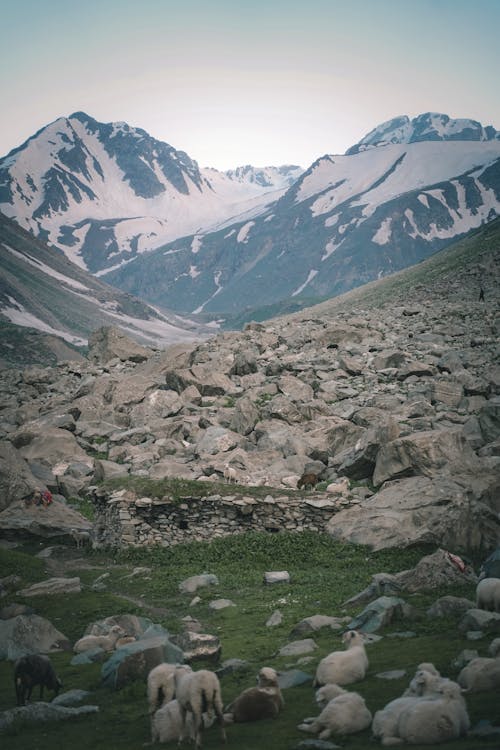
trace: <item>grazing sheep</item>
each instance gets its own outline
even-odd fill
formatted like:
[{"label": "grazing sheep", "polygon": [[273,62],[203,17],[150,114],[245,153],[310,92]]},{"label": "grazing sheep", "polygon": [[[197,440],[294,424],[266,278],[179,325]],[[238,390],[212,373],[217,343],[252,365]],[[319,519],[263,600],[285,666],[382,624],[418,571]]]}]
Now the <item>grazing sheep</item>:
[{"label": "grazing sheep", "polygon": [[477,608],[491,611],[500,612],[500,578],[484,578],[477,584],[476,591],[476,602]]},{"label": "grazing sheep", "polygon": [[278,682],[278,676],[275,670],[269,667],[265,667],[260,670],[258,677],[258,686],[250,688],[244,691],[227,707],[224,719],[226,723],[255,721],[266,718],[275,718],[283,707],[284,702]]},{"label": "grazing sheep", "polygon": [[236,483],[237,481],[238,476],[236,470],[228,464],[225,464],[223,475],[225,480],[229,483]]},{"label": "grazing sheep", "polygon": [[77,548],[83,547],[83,546],[91,544],[92,538],[90,531],[84,530],[75,529],[71,529],[69,533],[72,538],[75,542]]},{"label": "grazing sheep", "polygon": [[51,663],[47,656],[39,654],[30,654],[19,658],[14,665],[14,679],[17,703],[18,706],[25,705],[26,701],[30,700],[34,686],[39,685],[39,700],[43,700],[44,687],[55,692],[55,697],[58,693],[63,684],[57,676]]},{"label": "grazing sheep", "polygon": [[408,706],[401,714],[398,722],[397,735],[402,740],[410,744],[426,744],[433,745],[455,739],[465,735],[470,726],[470,722],[462,695],[460,686],[450,680],[443,680],[438,690],[438,696],[430,700],[420,699],[413,705]]},{"label": "grazing sheep", "polygon": [[332,652],[321,660],[317,668],[313,686],[320,686],[329,683],[334,683],[338,685],[346,685],[355,682],[364,678],[368,667],[368,660],[365,649],[363,636],[359,631],[352,630],[344,633],[342,640],[346,645],[347,650]]},{"label": "grazing sheep", "polygon": [[178,666],[174,673],[175,694],[179,704],[182,722],[180,742],[188,735],[187,713],[192,712],[195,747],[201,749],[201,731],[203,724],[202,714],[206,712],[210,718],[215,714],[221,728],[221,735],[224,742],[227,740],[224,728],[223,707],[220,684],[217,675],[209,670],[201,670],[194,672],[189,668]]},{"label": "grazing sheep", "polygon": [[318,735],[321,740],[329,739],[332,734],[346,735],[362,731],[371,725],[372,715],[366,706],[365,701],[358,693],[343,691],[342,693],[331,699],[316,718],[311,721],[305,720],[303,724],[298,725],[298,729]]},{"label": "grazing sheep", "polygon": [[111,651],[113,650],[118,639],[126,635],[124,630],[118,625],[113,625],[107,635],[86,635],[81,638],[74,644],[73,651],[76,653],[81,653],[90,649],[101,648],[105,651]]},{"label": "grazing sheep", "polygon": [[318,475],[312,472],[304,473],[299,479],[297,483],[297,489],[301,489],[303,486],[306,490],[309,486],[310,489],[314,489],[319,480]]},{"label": "grazing sheep", "polygon": [[165,704],[173,700],[175,692],[175,686],[174,682],[175,670],[179,665],[168,663],[161,663],[149,671],[147,678],[147,692],[149,711],[150,716]]},{"label": "grazing sheep", "polygon": [[[179,703],[175,698],[165,703],[156,711],[152,717],[151,725],[152,735],[152,743],[158,742],[165,743],[180,740],[183,726],[181,712]],[[189,711],[186,716],[186,728],[187,734],[190,740],[194,739],[194,727],[192,714]],[[205,712],[203,715],[203,722],[204,728],[208,728],[213,722],[213,717],[211,720]]]},{"label": "grazing sheep", "polygon": [[462,688],[469,692],[478,692],[495,689],[500,687],[500,658],[495,658],[477,657],[469,662],[461,671],[458,676],[457,681]]}]

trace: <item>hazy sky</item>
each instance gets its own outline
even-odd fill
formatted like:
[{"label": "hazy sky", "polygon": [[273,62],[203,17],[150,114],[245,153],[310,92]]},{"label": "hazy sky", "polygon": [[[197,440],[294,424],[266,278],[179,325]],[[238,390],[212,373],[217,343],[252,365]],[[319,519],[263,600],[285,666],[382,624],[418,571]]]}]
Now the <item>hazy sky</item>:
[{"label": "hazy sky", "polygon": [[101,122],[125,121],[186,152],[201,165],[225,169],[245,164],[259,165],[297,164],[306,167],[324,153],[342,153],[380,122],[405,113],[412,117],[426,111],[443,112],[453,117],[470,117],[500,129],[500,0],[275,0],[0,0],[1,21],[0,30],[0,155],[4,155],[49,122],[81,109]]}]

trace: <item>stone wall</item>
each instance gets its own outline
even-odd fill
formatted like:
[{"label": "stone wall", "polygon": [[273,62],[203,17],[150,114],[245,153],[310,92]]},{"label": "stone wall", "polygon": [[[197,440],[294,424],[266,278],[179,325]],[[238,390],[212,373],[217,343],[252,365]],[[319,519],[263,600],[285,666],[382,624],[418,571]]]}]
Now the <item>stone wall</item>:
[{"label": "stone wall", "polygon": [[123,490],[108,494],[95,490],[93,499],[96,513],[94,526],[97,545],[116,547],[130,545],[134,546],[155,545],[169,546],[190,541],[208,541],[214,538],[249,531],[265,531],[270,532],[310,530],[323,533],[333,514],[357,502],[354,498],[318,493],[302,497],[268,495],[262,498],[239,495],[222,496],[217,494],[206,497],[187,497],[177,500],[167,497],[160,498],[138,497],[131,491]]}]

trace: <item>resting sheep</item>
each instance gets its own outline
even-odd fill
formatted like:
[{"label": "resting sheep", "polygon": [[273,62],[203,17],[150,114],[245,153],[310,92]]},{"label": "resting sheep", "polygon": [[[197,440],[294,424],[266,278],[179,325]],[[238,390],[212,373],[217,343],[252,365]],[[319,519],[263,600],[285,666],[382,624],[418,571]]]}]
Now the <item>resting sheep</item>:
[{"label": "resting sheep", "polygon": [[359,681],[365,677],[368,666],[368,660],[365,649],[363,635],[357,631],[353,630],[345,632],[342,640],[346,645],[347,650],[332,652],[321,660],[317,668],[313,686],[320,686],[329,683],[334,683],[338,685],[345,685]]},{"label": "resting sheep", "polygon": [[167,663],[161,663],[149,671],[147,678],[147,693],[149,713],[151,715],[165,704],[173,699],[175,692],[175,686],[174,681],[175,671],[178,665]]},{"label": "resting sheep", "polygon": [[221,727],[221,735],[224,742],[227,740],[224,728],[223,709],[220,684],[217,675],[209,670],[201,670],[194,672],[183,666],[178,666],[175,671],[174,680],[176,698],[179,702],[182,724],[180,742],[188,735],[187,713],[191,712],[193,720],[193,731],[196,749],[201,747],[201,731],[203,724],[202,716],[205,711],[211,718],[214,712]]},{"label": "resting sheep", "polygon": [[443,680],[438,690],[438,696],[430,700],[420,699],[413,705],[409,706],[401,713],[396,734],[401,740],[410,744],[423,744],[434,745],[456,739],[466,734],[470,726],[470,722],[462,695],[460,686],[451,681]]},{"label": "resting sheep", "polygon": [[298,729],[318,735],[321,740],[328,740],[332,734],[347,735],[362,731],[370,726],[372,719],[372,715],[366,706],[365,701],[358,693],[346,691],[339,687],[342,692],[328,702],[321,712],[319,716],[311,720],[306,719],[302,724],[298,725]]},{"label": "resting sheep", "polygon": [[425,695],[434,694],[443,680],[438,670],[430,663],[423,663],[418,666],[415,674],[408,687],[403,694],[404,697],[408,696],[421,697]]},{"label": "resting sheep", "polygon": [[495,689],[500,687],[500,657],[495,658],[477,657],[469,662],[461,671],[458,676],[457,681],[462,688],[468,692],[478,692]]},{"label": "resting sheep", "polygon": [[43,693],[45,688],[53,690],[57,696],[62,685],[62,681],[58,678],[48,657],[40,654],[30,654],[19,658],[14,665],[14,679],[17,703],[18,706],[25,705],[26,701],[30,699],[34,686],[39,685],[39,700],[43,700]]},{"label": "resting sheep", "polygon": [[[399,744],[403,741],[400,726],[401,718],[405,715],[408,728],[403,731],[410,733],[415,732],[414,723],[409,718],[420,704],[453,699],[456,713],[460,718],[460,733],[465,723],[466,709],[459,685],[445,678],[441,677],[433,665],[427,663],[418,666],[426,669],[417,669],[415,676],[402,697],[394,699],[381,710],[375,713],[372,725],[372,733],[374,737],[379,738],[384,746]],[[450,723],[447,704],[445,711],[441,705],[428,710],[429,722],[431,716],[437,717],[439,709],[443,709],[443,719],[435,722],[437,729],[431,731],[446,733],[445,727]],[[418,708],[419,715],[426,711]],[[426,744],[426,740],[422,739],[421,743]]]},{"label": "resting sheep", "polygon": [[476,591],[476,602],[477,608],[491,611],[500,612],[500,578],[484,578],[477,584]]},{"label": "resting sheep", "polygon": [[81,638],[74,644],[73,651],[76,653],[81,653],[90,649],[100,648],[106,651],[112,651],[115,647],[115,645],[119,638],[125,636],[125,631],[118,625],[113,625],[107,635],[86,635]]},{"label": "resting sheep", "polygon": [[275,718],[283,707],[284,702],[278,682],[278,676],[275,670],[269,667],[263,667],[259,672],[258,679],[258,686],[250,688],[244,691],[227,707],[224,719],[226,723],[255,721],[266,718]]},{"label": "resting sheep", "polygon": [[324,685],[316,690],[315,697],[316,702],[319,708],[323,708],[327,705],[329,701],[338,696],[348,692],[338,685],[333,683],[329,683]]}]

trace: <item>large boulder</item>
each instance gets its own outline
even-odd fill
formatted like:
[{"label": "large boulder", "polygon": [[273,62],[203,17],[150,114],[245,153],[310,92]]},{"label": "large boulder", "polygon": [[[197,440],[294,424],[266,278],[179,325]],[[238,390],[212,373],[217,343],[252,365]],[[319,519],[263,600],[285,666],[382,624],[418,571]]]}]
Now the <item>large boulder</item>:
[{"label": "large boulder", "polygon": [[117,649],[103,665],[101,671],[101,677],[104,685],[114,689],[118,689],[131,682],[139,679],[145,681],[150,670],[162,662],[177,663],[182,663],[184,658],[182,650],[169,641],[168,635],[162,635],[139,640]]},{"label": "large boulder", "polygon": [[414,433],[394,440],[381,447],[378,453],[373,478],[373,484],[379,485],[388,480],[400,477],[415,475],[434,476],[445,468],[449,472],[452,466],[460,469],[469,468],[473,470],[478,468],[478,460],[468,443],[461,429],[441,429]]},{"label": "large boulder", "polygon": [[27,463],[22,456],[9,441],[0,441],[0,512],[8,507],[12,502],[21,500],[25,497],[30,496],[33,491],[38,486],[39,481],[32,473]]},{"label": "large boulder", "polygon": [[410,477],[388,483],[379,492],[355,506],[340,511],[332,517],[327,526],[327,530],[333,538],[360,544],[365,544],[377,550],[386,548],[405,547],[418,543],[431,543],[450,549],[486,549],[494,547],[500,533],[500,524],[497,514],[483,503],[471,497],[469,489],[448,478]]},{"label": "large boulder", "polygon": [[111,360],[117,358],[123,361],[141,362],[146,360],[151,356],[152,352],[129,338],[120,330],[111,326],[109,327],[101,327],[92,333],[88,340],[89,350],[88,357],[90,361],[99,364],[105,364]]},{"label": "large boulder", "polygon": [[10,619],[0,621],[0,659],[14,660],[27,654],[42,653],[46,654],[59,651],[67,651],[71,649],[70,641],[46,619],[34,614],[29,615],[20,615]]},{"label": "large boulder", "polygon": [[69,534],[72,529],[84,531],[89,531],[92,527],[91,523],[82,515],[74,509],[55,499],[48,508],[32,505],[26,506],[23,501],[16,501],[0,513],[0,530],[7,531],[11,533],[27,533],[37,536],[48,538]]}]

